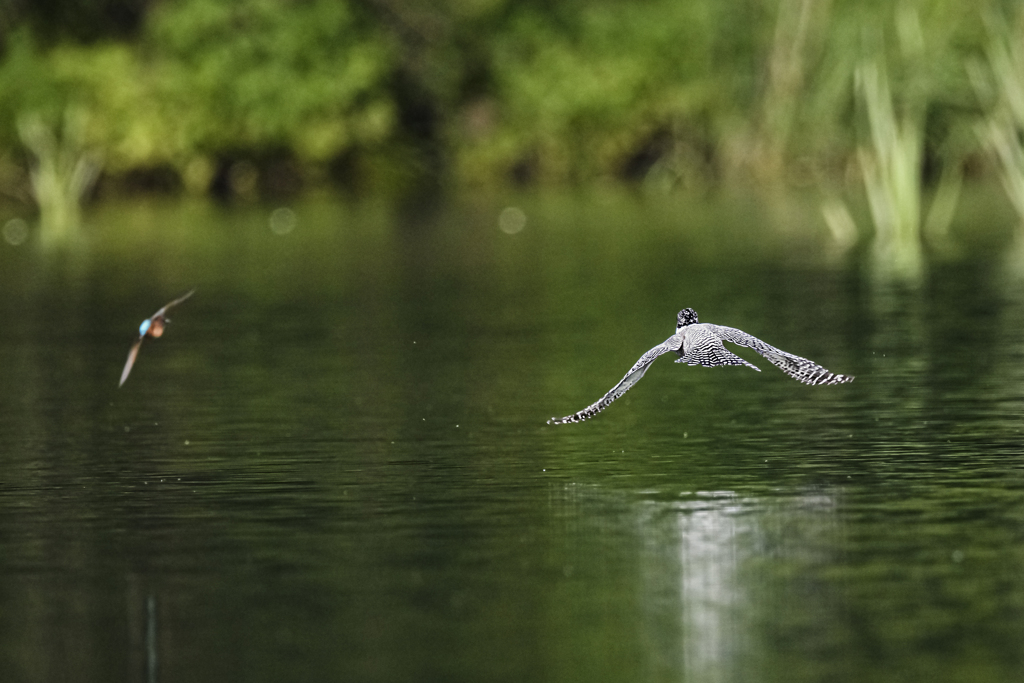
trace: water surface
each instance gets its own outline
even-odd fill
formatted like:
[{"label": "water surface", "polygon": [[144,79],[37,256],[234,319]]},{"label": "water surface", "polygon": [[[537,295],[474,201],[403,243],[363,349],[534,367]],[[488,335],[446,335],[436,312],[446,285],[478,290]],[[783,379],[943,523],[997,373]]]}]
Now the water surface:
[{"label": "water surface", "polygon": [[[826,234],[790,225],[814,207],[770,220],[754,204],[520,199],[527,225],[512,235],[499,229],[500,203],[418,211],[317,201],[295,204],[295,229],[280,235],[267,228],[273,206],[115,205],[94,212],[88,246],[72,254],[42,256],[25,246],[0,248],[0,465],[0,668],[6,681],[610,680],[697,681],[1012,681],[1024,678],[1024,465],[1020,418],[1024,404],[1024,291],[986,252],[933,262],[927,285],[918,290],[872,284],[852,260],[830,251]],[[591,422],[553,427],[544,420],[581,409],[608,390],[644,351],[672,334],[676,312],[683,306],[858,379],[850,385],[810,388],[791,381],[758,356],[740,351],[764,370],[691,368],[660,359],[634,389]],[[176,311],[163,339],[146,341],[128,383],[116,385],[138,321],[192,286],[198,293]]]}]

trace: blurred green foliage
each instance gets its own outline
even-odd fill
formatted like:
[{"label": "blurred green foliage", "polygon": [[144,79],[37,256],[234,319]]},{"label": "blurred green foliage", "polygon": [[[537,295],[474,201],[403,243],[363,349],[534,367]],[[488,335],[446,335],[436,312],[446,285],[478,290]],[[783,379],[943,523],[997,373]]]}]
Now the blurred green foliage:
[{"label": "blurred green foliage", "polygon": [[40,209],[41,240],[44,246],[64,245],[79,237],[81,201],[91,188],[101,165],[95,154],[83,147],[83,135],[87,121],[86,115],[80,109],[67,108],[62,128],[55,135],[38,115],[27,115],[18,120],[18,130],[21,140],[34,156],[30,176],[32,193]]},{"label": "blurred green foliage", "polygon": [[[104,187],[114,188],[157,177],[190,191],[256,192],[274,188],[274,178],[285,176],[284,188],[334,179],[372,191],[428,184],[439,187],[491,186],[509,183],[572,185],[627,180],[660,190],[740,179],[806,183],[848,179],[865,122],[855,103],[854,71],[868,59],[889,63],[895,107],[912,106],[923,112],[923,175],[937,174],[943,160],[964,165],[982,149],[974,132],[982,112],[964,65],[986,53],[985,15],[1015,16],[1015,4],[991,0],[972,4],[956,0],[687,0],[316,0],[107,0],[84,8],[72,1],[50,0],[0,15],[4,50],[0,66],[0,169],[26,162],[15,122],[34,115],[56,130],[69,107],[89,112],[83,145],[105,159]],[[899,8],[916,10],[925,58],[906,59]],[[26,182],[25,177],[3,171],[0,183]]]}]

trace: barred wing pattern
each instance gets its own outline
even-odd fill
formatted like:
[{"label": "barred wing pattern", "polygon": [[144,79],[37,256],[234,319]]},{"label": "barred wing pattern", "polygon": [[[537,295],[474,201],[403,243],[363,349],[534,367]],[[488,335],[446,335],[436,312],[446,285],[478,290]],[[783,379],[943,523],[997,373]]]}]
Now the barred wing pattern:
[{"label": "barred wing pattern", "polygon": [[555,417],[548,420],[548,424],[561,424],[581,422],[599,413],[620,397],[641,379],[654,360],[663,354],[677,350],[681,342],[679,335],[673,335],[663,343],[649,350],[638,360],[621,381],[599,400],[586,408],[571,415],[559,418]]},{"label": "barred wing pattern", "polygon": [[852,381],[854,377],[834,373],[808,359],[785,352],[743,331],[725,326],[706,324],[712,333],[726,341],[752,349],[764,357],[793,379],[809,385],[833,385]]},{"label": "barred wing pattern", "polygon": [[725,348],[721,338],[708,324],[694,324],[684,328],[684,340],[683,353],[676,363],[686,363],[691,366],[716,367],[726,365],[736,366],[741,365],[760,371],[757,367]]}]

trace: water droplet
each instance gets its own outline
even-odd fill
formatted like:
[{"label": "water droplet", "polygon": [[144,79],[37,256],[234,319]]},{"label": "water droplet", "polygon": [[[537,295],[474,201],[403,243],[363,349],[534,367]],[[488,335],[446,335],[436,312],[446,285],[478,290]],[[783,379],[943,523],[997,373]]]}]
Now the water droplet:
[{"label": "water droplet", "polygon": [[285,207],[281,207],[274,210],[270,215],[269,222],[269,226],[272,232],[277,235],[286,235],[294,230],[297,221],[295,213],[289,208]]},{"label": "water droplet", "polygon": [[4,241],[13,246],[18,246],[22,244],[27,240],[28,234],[28,225],[22,218],[12,218],[5,223],[2,229],[2,233]]},{"label": "water droplet", "polygon": [[510,235],[516,234],[522,231],[526,225],[527,219],[525,212],[521,209],[517,207],[512,206],[504,208],[499,215],[498,224],[501,231]]}]

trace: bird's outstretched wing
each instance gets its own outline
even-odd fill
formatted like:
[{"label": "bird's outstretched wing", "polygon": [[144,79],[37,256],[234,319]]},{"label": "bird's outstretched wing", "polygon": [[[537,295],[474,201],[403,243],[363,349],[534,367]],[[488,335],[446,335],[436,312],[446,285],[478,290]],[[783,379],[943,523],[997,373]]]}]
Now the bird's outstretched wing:
[{"label": "bird's outstretched wing", "polygon": [[152,317],[155,318],[164,315],[167,310],[183,302],[195,293],[196,289],[193,289],[180,297],[170,302],[156,312]]},{"label": "bird's outstretched wing", "polygon": [[678,336],[674,335],[669,339],[646,352],[634,365],[619,383],[608,392],[599,400],[586,408],[571,415],[559,418],[555,416],[548,420],[548,424],[560,424],[580,422],[594,416],[606,408],[641,379],[653,361],[661,355],[679,348],[680,342]]},{"label": "bird's outstretched wing", "polygon": [[128,355],[126,363],[123,369],[119,384],[119,387],[122,386],[128,377],[136,359],[139,350],[144,337],[140,336],[133,344]]},{"label": "bird's outstretched wing", "polygon": [[785,352],[747,333],[737,329],[725,326],[712,325],[713,331],[724,340],[756,351],[792,378],[809,385],[831,385],[853,381],[853,376],[832,373],[832,372],[808,359]]}]

